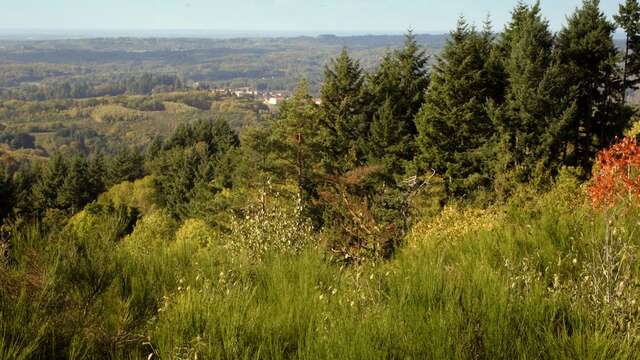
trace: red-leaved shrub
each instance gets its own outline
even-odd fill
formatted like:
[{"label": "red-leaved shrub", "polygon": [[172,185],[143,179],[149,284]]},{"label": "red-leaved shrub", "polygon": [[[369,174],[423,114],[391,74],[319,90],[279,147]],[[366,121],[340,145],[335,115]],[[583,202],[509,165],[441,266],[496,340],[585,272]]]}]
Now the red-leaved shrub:
[{"label": "red-leaved shrub", "polygon": [[623,202],[627,202],[633,206],[640,206],[640,147],[637,143],[637,139],[625,138],[620,142],[600,152],[597,157],[592,181],[588,189],[588,193],[591,199],[593,207],[598,209],[609,208],[617,205]]}]

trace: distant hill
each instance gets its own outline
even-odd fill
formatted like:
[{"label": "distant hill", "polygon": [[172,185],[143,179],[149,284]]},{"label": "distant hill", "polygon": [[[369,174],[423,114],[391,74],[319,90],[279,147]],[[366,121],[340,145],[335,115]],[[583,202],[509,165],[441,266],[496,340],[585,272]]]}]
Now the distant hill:
[{"label": "distant hill", "polygon": [[[218,38],[145,38],[128,37],[56,40],[0,40],[0,90],[49,85],[77,87],[86,84],[104,86],[146,73],[177,75],[185,83],[197,82],[209,86],[251,86],[274,89],[291,90],[302,76],[311,82],[312,89],[317,89],[321,81],[324,65],[345,47],[369,69],[375,67],[386,52],[402,46],[404,39],[403,35],[382,35],[348,36],[322,35],[317,37],[303,36],[299,37],[247,38],[222,39]],[[444,46],[448,35],[418,34],[416,39],[430,54],[435,54]]]}]

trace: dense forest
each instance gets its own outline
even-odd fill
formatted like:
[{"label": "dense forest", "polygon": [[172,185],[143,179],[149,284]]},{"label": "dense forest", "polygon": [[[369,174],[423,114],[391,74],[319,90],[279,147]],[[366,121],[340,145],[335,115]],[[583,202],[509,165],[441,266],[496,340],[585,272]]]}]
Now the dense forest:
[{"label": "dense forest", "polygon": [[[387,49],[373,64],[367,64],[347,46],[325,65],[317,102],[311,80],[301,79],[291,97],[273,110],[258,102],[186,90],[164,75],[151,76],[115,96],[72,99],[62,96],[17,96],[0,104],[0,359],[61,359],[412,358],[512,359],[516,358],[639,359],[640,342],[640,120],[628,96],[640,86],[640,6],[637,0],[626,0],[613,20],[604,16],[598,0],[584,0],[557,33],[552,32],[539,4],[518,3],[506,28],[496,31],[489,20],[479,29],[461,17],[435,56],[409,30],[401,47]],[[154,94],[130,89],[154,78],[170,88]],[[617,27],[627,34],[622,49],[612,39]],[[338,41],[326,36],[316,41]]]}]

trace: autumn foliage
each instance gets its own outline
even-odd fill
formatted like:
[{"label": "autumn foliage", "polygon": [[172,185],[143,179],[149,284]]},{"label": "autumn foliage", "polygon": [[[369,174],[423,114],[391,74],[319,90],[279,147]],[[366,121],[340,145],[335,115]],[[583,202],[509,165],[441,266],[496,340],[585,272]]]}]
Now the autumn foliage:
[{"label": "autumn foliage", "polygon": [[593,207],[599,209],[612,207],[622,202],[628,202],[635,206],[640,205],[640,148],[636,139],[626,138],[620,142],[602,151],[598,154],[594,168],[594,176],[592,182],[588,188],[588,192],[592,202]]}]

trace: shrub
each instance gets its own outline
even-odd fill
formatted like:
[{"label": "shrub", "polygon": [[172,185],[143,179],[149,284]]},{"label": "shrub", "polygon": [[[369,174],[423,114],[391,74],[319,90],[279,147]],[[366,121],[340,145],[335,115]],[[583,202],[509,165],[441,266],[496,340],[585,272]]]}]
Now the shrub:
[{"label": "shrub", "polygon": [[623,203],[636,206],[640,205],[640,146],[638,146],[636,139],[626,138],[620,142],[600,152],[597,157],[593,178],[588,190],[594,208],[609,208],[618,204]]}]

